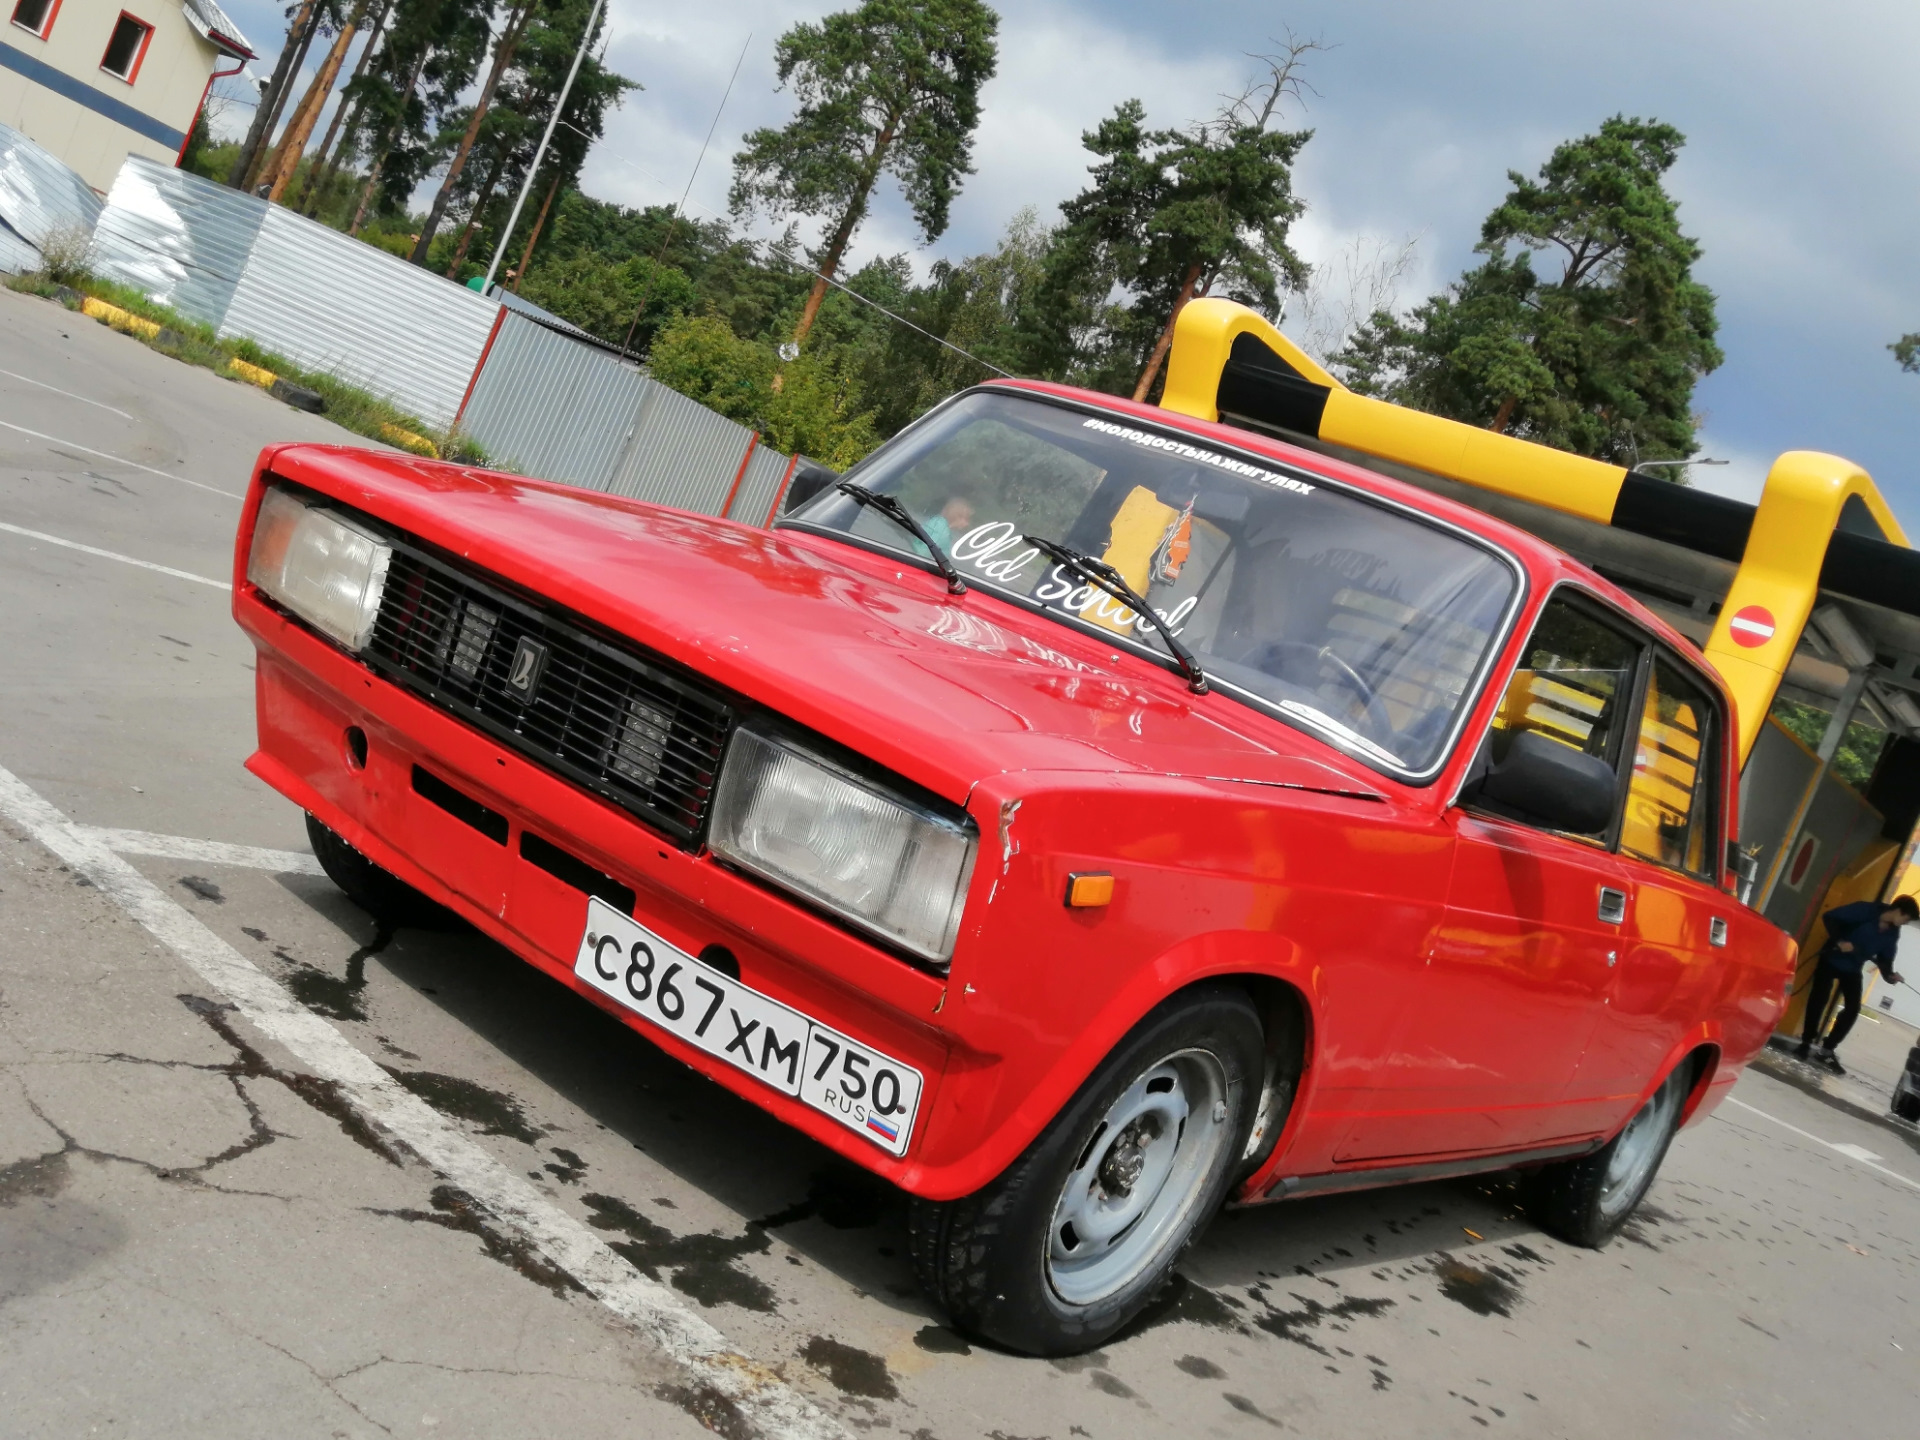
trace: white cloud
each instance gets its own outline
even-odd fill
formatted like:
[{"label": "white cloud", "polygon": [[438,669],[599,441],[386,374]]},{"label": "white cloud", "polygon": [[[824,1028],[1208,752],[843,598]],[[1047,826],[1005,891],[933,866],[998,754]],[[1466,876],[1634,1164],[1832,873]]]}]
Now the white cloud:
[{"label": "white cloud", "polygon": [[[1907,0],[1840,0],[1811,10],[1798,0],[1615,0],[1601,8],[1540,6],[1536,0],[1293,1],[1280,16],[1267,0],[1209,0],[1176,8],[1161,0],[1002,0],[1001,73],[987,88],[975,162],[944,239],[922,251],[895,190],[886,187],[853,258],[908,250],[917,262],[984,249],[1024,205],[1047,213],[1083,185],[1087,160],[1078,138],[1125,97],[1140,96],[1155,124],[1207,115],[1251,70],[1245,54],[1286,23],[1338,47],[1313,58],[1309,143],[1297,168],[1296,187],[1310,208],[1296,241],[1309,260],[1335,256],[1356,237],[1423,236],[1403,297],[1430,294],[1470,263],[1481,220],[1505,190],[1507,169],[1534,172],[1560,140],[1591,131],[1611,113],[1659,117],[1681,127],[1689,143],[1671,178],[1685,225],[1706,247],[1700,275],[1718,293],[1727,366],[1700,387],[1716,449],[1758,455],[1800,446],[1833,450],[1864,462],[1910,519],[1920,514],[1920,381],[1895,370],[1884,345],[1920,323],[1920,276],[1910,257],[1920,226],[1920,91],[1911,74],[1920,46],[1920,7]],[[712,8],[646,0],[610,0],[614,66],[648,85],[614,116],[585,173],[587,192],[630,205],[678,200],[743,41],[754,38],[692,195],[699,212],[725,213],[731,158],[746,130],[786,120],[791,98],[774,90],[773,43],[787,26],[853,0],[741,0]],[[273,0],[230,0],[235,19],[270,53],[286,25]]]}]

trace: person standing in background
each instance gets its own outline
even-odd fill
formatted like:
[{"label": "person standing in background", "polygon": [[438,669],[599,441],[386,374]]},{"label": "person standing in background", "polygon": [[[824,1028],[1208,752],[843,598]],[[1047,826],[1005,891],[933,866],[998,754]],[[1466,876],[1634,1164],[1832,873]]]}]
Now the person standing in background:
[{"label": "person standing in background", "polygon": [[[1801,1043],[1794,1052],[1796,1059],[1811,1060],[1836,1074],[1846,1074],[1834,1052],[1853,1027],[1861,1008],[1864,966],[1870,960],[1877,965],[1889,983],[1900,983],[1902,978],[1893,968],[1900,926],[1920,918],[1920,904],[1904,894],[1888,904],[1863,900],[1840,906],[1822,916],[1828,937],[1812,979]],[[1838,985],[1844,1007],[1823,1042],[1819,1033],[1832,990]]]}]

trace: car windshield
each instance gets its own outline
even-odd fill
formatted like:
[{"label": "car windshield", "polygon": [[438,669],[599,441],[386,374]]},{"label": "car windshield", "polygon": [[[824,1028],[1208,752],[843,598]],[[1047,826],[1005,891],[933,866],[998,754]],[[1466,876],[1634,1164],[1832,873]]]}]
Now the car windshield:
[{"label": "car windshield", "polygon": [[[859,483],[906,505],[967,581],[1017,598],[1062,621],[1165,656],[1166,644],[1149,622],[1024,542],[1024,535],[1055,541],[1110,565],[1174,628],[1215,686],[1322,735],[1358,757],[1411,776],[1434,770],[1517,588],[1516,570],[1491,550],[1420,518],[1302,475],[1103,416],[986,391],[963,398],[917,426],[858,470]],[[925,556],[926,548],[884,515],[830,489],[788,521],[850,535],[869,545]]]}]

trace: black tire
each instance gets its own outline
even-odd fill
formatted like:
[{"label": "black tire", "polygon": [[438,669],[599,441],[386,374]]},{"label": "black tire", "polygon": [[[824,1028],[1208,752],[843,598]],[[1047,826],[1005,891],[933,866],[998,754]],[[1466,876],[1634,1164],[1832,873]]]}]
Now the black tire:
[{"label": "black tire", "polygon": [[1916,1087],[1910,1074],[1902,1078],[1903,1082],[1896,1087],[1890,1108],[1892,1113],[1900,1119],[1910,1122],[1920,1122],[1920,1087]]},{"label": "black tire", "polygon": [[323,870],[336,886],[383,930],[437,925],[448,919],[448,912],[413,887],[372,862],[309,812],[305,818],[311,847]]},{"label": "black tire", "polygon": [[[1127,1035],[1021,1157],[989,1185],[969,1196],[949,1202],[912,1201],[909,1238],[916,1273],[925,1291],[961,1331],[1007,1349],[1046,1357],[1094,1349],[1131,1321],[1162,1287],[1181,1255],[1221,1205],[1244,1153],[1264,1074],[1264,1037],[1258,1013],[1244,992],[1228,984],[1208,984],[1168,999]],[[1155,1192],[1172,1210],[1159,1219],[1160,1198],[1145,1200],[1151,1212],[1137,1222],[1145,1250],[1137,1271],[1110,1293],[1070,1302],[1056,1290],[1053,1228],[1074,1175],[1108,1174],[1088,1168],[1095,1155],[1118,1156],[1133,1126],[1109,1133],[1105,1126],[1114,1107],[1151,1077],[1179,1065],[1218,1080],[1204,1122],[1191,1112],[1170,1144],[1181,1154],[1191,1126],[1197,1158],[1175,1170]],[[1124,1229],[1108,1246],[1128,1244]]]},{"label": "black tire", "polygon": [[[1527,1212],[1542,1229],[1569,1243],[1598,1250],[1612,1240],[1642,1200],[1658,1172],[1676,1129],[1696,1072],[1692,1062],[1684,1062],[1674,1070],[1623,1129],[1601,1149],[1587,1156],[1548,1165],[1534,1172],[1525,1191]],[[1622,1152],[1626,1146],[1636,1146],[1639,1158],[1629,1165]],[[1614,1178],[1617,1157],[1631,1173]]]}]

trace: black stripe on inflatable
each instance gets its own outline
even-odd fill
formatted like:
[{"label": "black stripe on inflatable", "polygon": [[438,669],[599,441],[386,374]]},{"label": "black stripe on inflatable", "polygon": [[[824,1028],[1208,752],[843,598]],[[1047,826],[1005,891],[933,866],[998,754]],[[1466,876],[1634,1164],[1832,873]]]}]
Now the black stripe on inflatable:
[{"label": "black stripe on inflatable", "polygon": [[1221,375],[1216,402],[1220,412],[1266,426],[1317,438],[1330,388],[1307,379],[1253,335],[1244,333],[1236,337]]},{"label": "black stripe on inflatable", "polygon": [[1611,524],[1617,528],[1737,563],[1741,560],[1753,524],[1754,506],[1661,479],[1629,472],[1625,477],[1611,516]]}]

